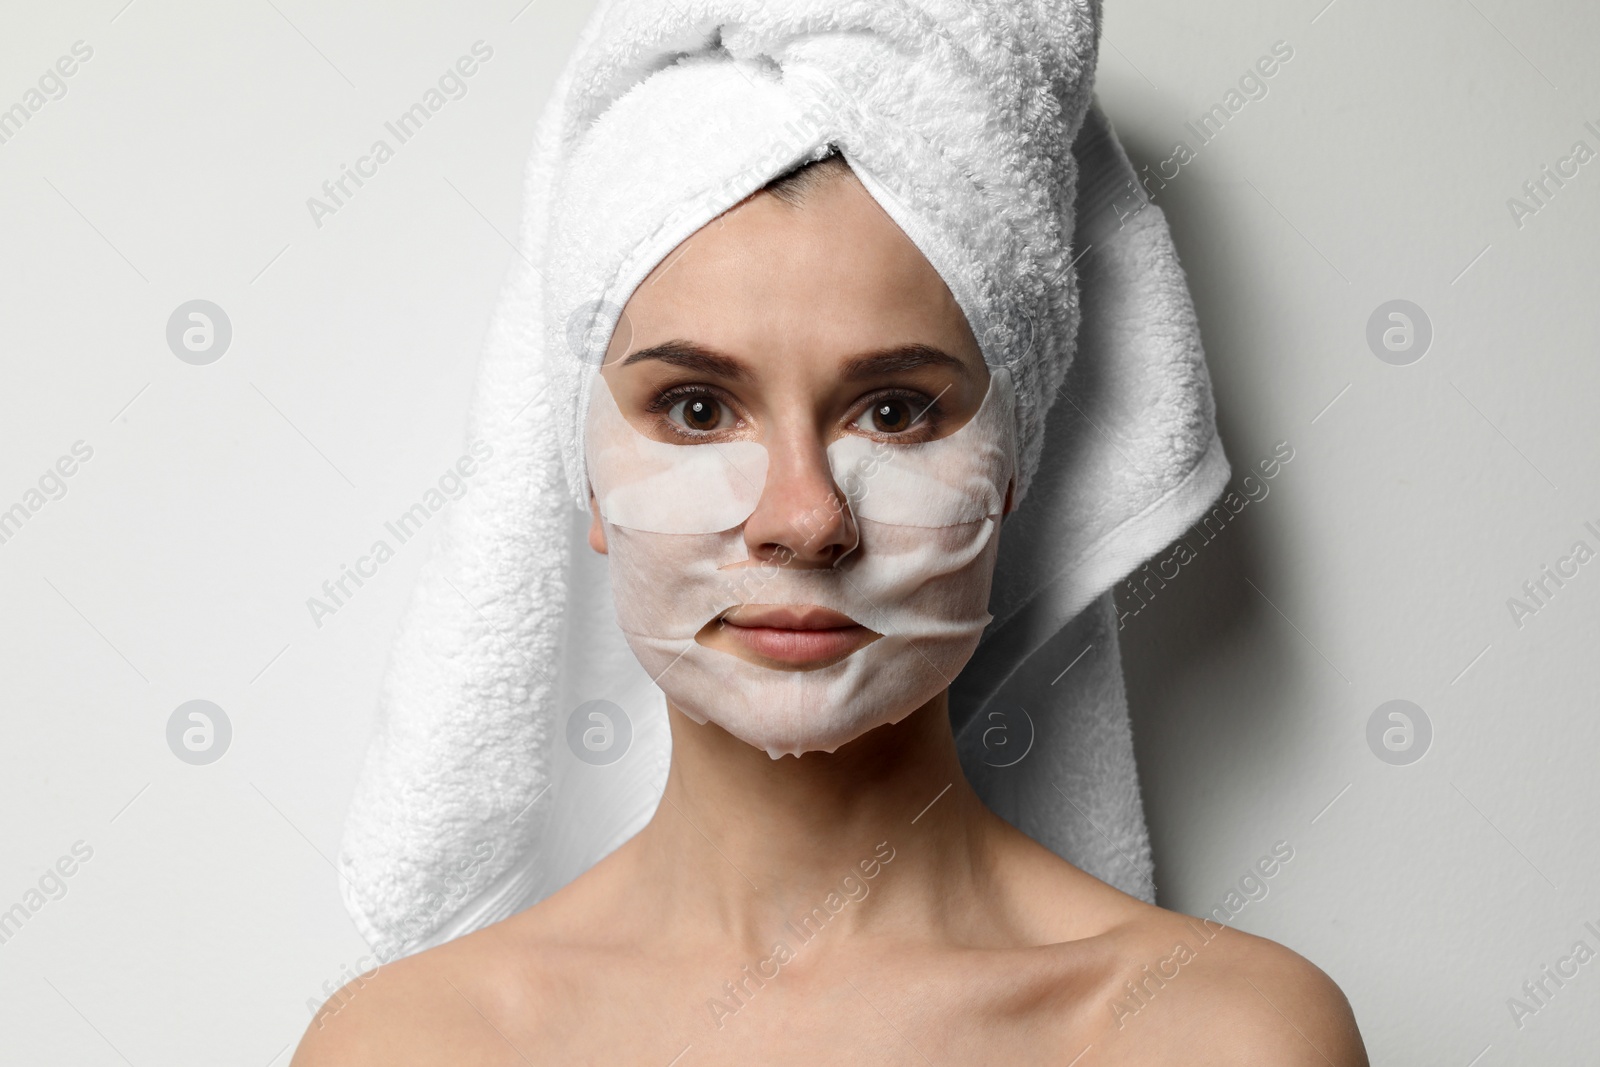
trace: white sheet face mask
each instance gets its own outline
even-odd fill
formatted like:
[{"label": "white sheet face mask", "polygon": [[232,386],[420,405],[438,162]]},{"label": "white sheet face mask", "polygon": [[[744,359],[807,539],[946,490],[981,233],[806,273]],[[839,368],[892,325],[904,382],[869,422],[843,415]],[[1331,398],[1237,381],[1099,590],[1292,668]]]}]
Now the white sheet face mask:
[{"label": "white sheet face mask", "polygon": [[[900,444],[855,433],[827,445],[829,469],[855,520],[859,541],[829,569],[751,560],[742,528],[760,501],[769,459],[764,444],[743,439],[688,445],[657,441],[639,432],[623,415],[602,375],[594,384],[585,435],[587,469],[604,525],[617,618],[633,653],[675,706],[700,724],[709,721],[773,756],[833,750],[878,726],[899,721],[949,685],[971,657],[991,617],[987,608],[1006,488],[1014,468],[1014,386],[1006,368],[993,368],[979,411],[954,432],[935,440]],[[698,643],[695,637],[713,618],[746,604],[829,608],[882,635],[834,664],[814,669],[774,669]],[[810,531],[795,530],[797,550]]]}]

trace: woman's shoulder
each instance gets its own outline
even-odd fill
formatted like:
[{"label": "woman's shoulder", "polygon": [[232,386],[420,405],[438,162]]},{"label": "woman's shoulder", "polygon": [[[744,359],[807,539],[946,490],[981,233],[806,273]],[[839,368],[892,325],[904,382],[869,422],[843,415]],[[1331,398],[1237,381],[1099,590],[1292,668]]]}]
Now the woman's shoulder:
[{"label": "woman's shoulder", "polygon": [[1217,923],[1128,899],[1121,918],[1096,939],[1106,961],[1097,1000],[1088,1010],[1100,1012],[1098,1064],[1145,1063],[1156,1055],[1170,1055],[1195,1064],[1255,1062],[1343,1067],[1367,1067],[1367,1058],[1348,1000],[1335,982],[1312,962],[1282,944]]},{"label": "woman's shoulder", "polygon": [[1065,1054],[1068,1061],[1089,1045],[1080,1067],[1172,1061],[1195,1064],[1255,1062],[1342,1067],[1364,1067],[1368,1063],[1349,1004],[1334,980],[1307,959],[1279,943],[1219,923],[1162,908],[1128,894],[1019,835],[1011,838],[1010,864],[1018,894],[1010,899],[1011,913],[1025,916],[1029,939],[1048,944],[1052,963],[1045,968],[1064,1039],[1078,1043]]},{"label": "woman's shoulder", "polygon": [[490,1019],[527,1018],[531,1003],[537,1002],[538,975],[517,969],[513,929],[501,923],[384,965],[355,978],[331,997],[309,1024],[289,1067],[352,1067],[452,1063],[492,1065],[529,1062],[526,1034],[508,1035]]}]

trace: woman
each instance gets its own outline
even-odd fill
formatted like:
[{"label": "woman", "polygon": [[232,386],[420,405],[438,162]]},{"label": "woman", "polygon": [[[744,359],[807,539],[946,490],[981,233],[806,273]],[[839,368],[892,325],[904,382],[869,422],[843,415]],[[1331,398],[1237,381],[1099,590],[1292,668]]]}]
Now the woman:
[{"label": "woman", "polygon": [[[326,1025],[308,1030],[296,1067],[324,1064],[657,1062],[710,1063],[1069,1063],[1192,1063],[1366,1063],[1350,1010],[1335,984],[1309,962],[1272,942],[1150,906],[1077,870],[988,811],[961,774],[944,689],[909,715],[829,752],[777,760],[713,723],[697,724],[671,704],[672,764],[661,808],[642,832],[547,900],[505,921],[380,969]],[[688,358],[626,361],[627,352],[610,353],[601,371],[630,422],[670,421],[658,434],[709,434],[742,423],[774,456],[759,503],[742,530],[752,559],[829,568],[858,540],[848,513],[836,508],[825,448],[842,434],[952,433],[977,410],[989,378],[976,342],[947,286],[835,156],[744,202],[692,238],[626,304],[633,353],[682,339],[736,360],[744,379]],[[873,638],[860,627],[812,629],[836,620],[759,618],[753,611],[705,634],[704,643],[781,671],[828,662]],[[910,343],[956,358],[847,380],[840,370],[860,353]],[[606,552],[605,526],[595,509],[589,543]],[[943,410],[931,428],[917,418],[937,396]],[[810,183],[798,208],[781,198]]]},{"label": "woman", "polygon": [[539,904],[357,978],[316,1017],[293,1064],[625,1062],[946,1062],[1366,1064],[1349,1006],[1326,974],[1279,945],[1155,907],[1090,876],[994,814],[967,780],[953,727],[949,688],[975,651],[1005,526],[1039,464],[1026,406],[1039,400],[1023,362],[990,359],[989,331],[973,330],[974,297],[958,295],[926,250],[888,212],[880,167],[867,185],[844,155],[811,154],[811,162],[715,214],[651,261],[603,339],[600,367],[585,363],[589,401],[577,404],[583,452],[564,464],[589,500],[589,547],[608,557],[621,632],[667,698],[671,764],[659,805],[645,827]]}]

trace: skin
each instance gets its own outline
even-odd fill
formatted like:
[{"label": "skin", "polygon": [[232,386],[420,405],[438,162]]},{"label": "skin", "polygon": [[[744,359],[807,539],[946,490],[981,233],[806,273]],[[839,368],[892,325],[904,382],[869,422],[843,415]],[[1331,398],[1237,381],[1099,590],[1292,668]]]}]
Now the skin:
[{"label": "skin", "polygon": [[[698,726],[669,704],[673,759],[662,805],[646,828],[564,889],[510,919],[365,974],[332,999],[307,1030],[292,1067],[364,1064],[990,1064],[994,1063],[1366,1065],[1366,1055],[1346,998],[1323,971],[1279,944],[1146,904],[1078,870],[989,812],[962,776],[943,691],[900,722],[873,730],[836,751],[774,760],[712,724]],[[702,427],[763,440],[771,456],[767,483],[744,532],[752,560],[827,567],[854,545],[849,512],[827,506],[834,492],[823,449],[841,433],[880,434],[903,423],[903,411],[878,420],[876,396],[890,389],[941,397],[944,418],[918,425],[933,436],[954,431],[980,404],[988,378],[977,344],[947,286],[847,170],[795,207],[759,193],[688,239],[634,294],[601,372],[633,425],[663,440]],[[915,342],[957,360],[845,381],[845,364],[863,354]],[[666,360],[625,358],[669,341],[688,341],[739,360],[751,375],[746,383]],[[703,386],[699,421],[646,410],[659,391],[683,384]],[[752,654],[714,626],[699,639],[734,655]],[[589,544],[605,553],[605,532],[595,509]],[[806,937],[791,926],[821,907]],[[744,983],[737,1000],[723,983]]]}]

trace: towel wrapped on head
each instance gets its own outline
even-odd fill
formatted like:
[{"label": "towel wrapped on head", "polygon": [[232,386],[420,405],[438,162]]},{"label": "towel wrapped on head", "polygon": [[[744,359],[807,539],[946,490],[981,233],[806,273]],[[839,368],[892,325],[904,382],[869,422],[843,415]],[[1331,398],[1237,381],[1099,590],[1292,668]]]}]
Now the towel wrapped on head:
[{"label": "towel wrapped on head", "polygon": [[[362,933],[387,958],[472,931],[543,899],[639,830],[659,803],[670,751],[664,697],[632,657],[614,617],[605,558],[590,551],[582,431],[600,363],[634,287],[686,238],[780,174],[834,149],[950,286],[990,366],[1006,366],[1016,387],[1017,509],[1004,523],[984,639],[951,690],[951,712],[967,773],[991,808],[1073,863],[1134,895],[1153,900],[1152,868],[1122,683],[1111,587],[1200,516],[1228,480],[1192,306],[1162,213],[1145,200],[1107,122],[1091,104],[1100,15],[1094,0],[601,0],[541,116],[527,172],[522,236],[483,351],[467,435],[494,450],[482,476],[446,515],[395,641],[375,730],[338,858],[345,902]],[[573,713],[599,699],[621,710],[630,738],[621,758],[595,766],[566,742]]]}]

